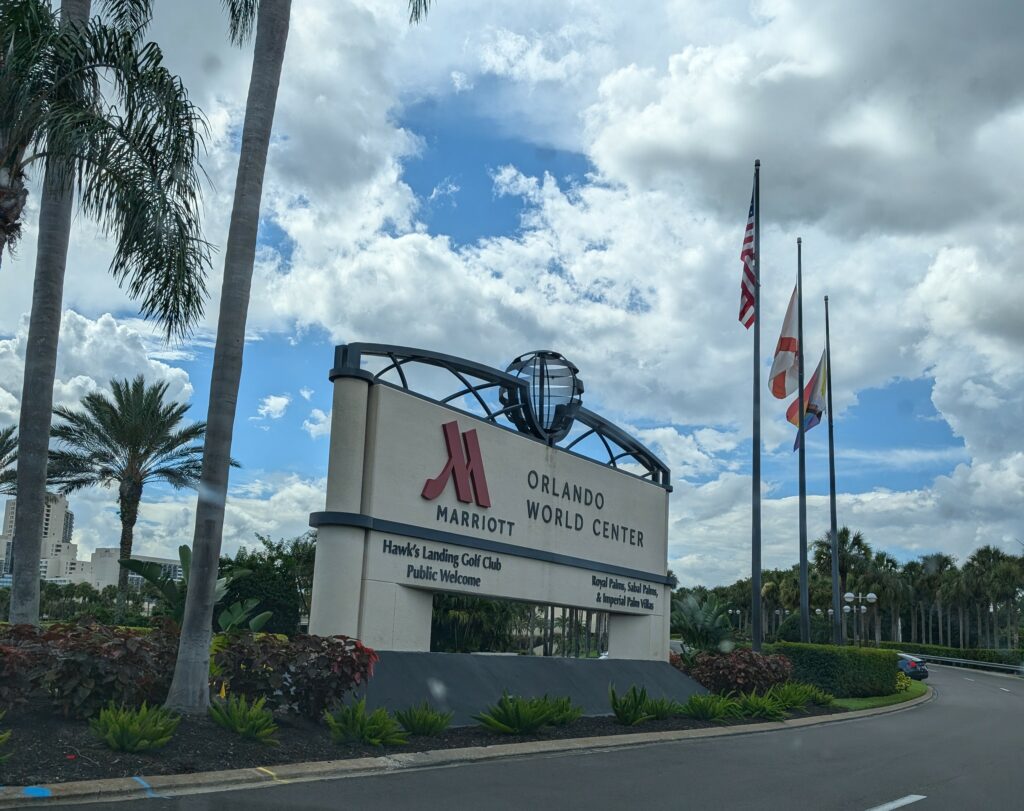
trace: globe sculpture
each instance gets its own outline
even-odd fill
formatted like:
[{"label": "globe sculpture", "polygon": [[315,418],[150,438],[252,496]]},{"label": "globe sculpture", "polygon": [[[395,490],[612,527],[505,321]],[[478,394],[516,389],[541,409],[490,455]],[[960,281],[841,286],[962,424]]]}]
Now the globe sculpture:
[{"label": "globe sculpture", "polygon": [[511,362],[506,371],[524,381],[527,385],[502,388],[501,399],[511,420],[518,430],[531,434],[550,444],[555,444],[567,435],[581,406],[581,396],[585,387],[578,376],[578,368],[558,353],[546,349],[521,355]]}]

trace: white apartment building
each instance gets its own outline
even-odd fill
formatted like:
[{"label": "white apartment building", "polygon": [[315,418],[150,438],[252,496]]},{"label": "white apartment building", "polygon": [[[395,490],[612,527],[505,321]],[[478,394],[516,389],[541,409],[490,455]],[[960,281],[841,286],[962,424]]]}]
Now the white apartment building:
[{"label": "white apartment building", "polygon": [[[77,562],[77,545],[73,543],[74,515],[68,508],[68,503],[65,496],[47,493],[45,500],[41,552],[39,567],[40,578],[48,580],[66,580],[70,578]],[[9,499],[5,505],[3,524],[0,534],[0,552],[3,556],[1,573],[5,575],[11,575],[12,559],[11,550],[14,532],[16,499]]]},{"label": "white apartment building", "polygon": [[[78,561],[78,572],[71,576],[72,582],[88,582],[99,591],[109,585],[117,585],[120,567],[119,563],[120,555],[119,548],[113,548],[99,548],[93,551],[91,562]],[[145,556],[132,554],[132,560],[156,563],[161,566],[162,573],[177,581],[183,580],[183,574],[180,560]],[[137,574],[129,573],[128,580],[129,587],[140,588],[143,582],[142,578]]]}]

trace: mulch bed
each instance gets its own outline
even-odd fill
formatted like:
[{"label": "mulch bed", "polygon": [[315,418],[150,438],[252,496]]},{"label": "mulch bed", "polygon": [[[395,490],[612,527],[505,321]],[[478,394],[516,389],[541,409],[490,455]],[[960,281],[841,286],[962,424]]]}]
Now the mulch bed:
[{"label": "mulch bed", "polygon": [[[0,785],[32,785],[104,778],[177,774],[313,761],[345,759],[400,753],[535,741],[674,730],[700,729],[716,725],[684,718],[648,722],[635,727],[621,726],[611,716],[582,718],[564,728],[545,728],[542,733],[528,736],[505,736],[477,727],[454,727],[435,737],[413,738],[404,746],[379,747],[333,744],[325,725],[292,716],[279,718],[278,746],[272,747],[245,740],[208,720],[184,718],[166,747],[150,754],[129,754],[110,751],[94,737],[86,722],[68,720],[25,707],[9,710],[0,728],[14,732],[4,750],[12,755],[0,765]],[[813,708],[810,712],[792,714],[793,718],[844,712],[834,708]],[[733,722],[737,724],[758,723],[756,719]]]}]

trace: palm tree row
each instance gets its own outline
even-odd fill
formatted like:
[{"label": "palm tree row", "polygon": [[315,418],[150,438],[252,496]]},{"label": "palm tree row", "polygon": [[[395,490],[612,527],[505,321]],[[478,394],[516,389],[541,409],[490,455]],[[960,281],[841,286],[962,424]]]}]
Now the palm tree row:
[{"label": "palm tree row", "polygon": [[[890,553],[873,550],[862,534],[843,527],[839,532],[840,593],[876,594],[878,599],[866,615],[858,633],[877,642],[885,640],[941,645],[959,648],[1020,648],[1021,611],[1024,607],[1024,559],[987,544],[975,550],[961,566],[949,554],[933,553],[901,564]],[[772,637],[788,615],[799,611],[798,569],[765,570],[762,575],[762,612],[764,633]],[[823,618],[831,605],[831,545],[827,535],[815,540],[809,589],[812,611],[821,610]],[[730,617],[736,629],[742,633],[749,627],[750,581],[749,577],[727,586],[688,589],[699,598],[711,594],[734,612]]]}]

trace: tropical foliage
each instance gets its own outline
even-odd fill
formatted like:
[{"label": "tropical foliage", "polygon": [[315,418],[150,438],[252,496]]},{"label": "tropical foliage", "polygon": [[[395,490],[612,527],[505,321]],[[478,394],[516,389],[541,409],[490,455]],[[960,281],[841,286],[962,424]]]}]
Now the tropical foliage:
[{"label": "tropical foliage", "polygon": [[650,710],[646,688],[639,688],[635,685],[631,686],[627,692],[621,695],[616,692],[614,685],[609,685],[609,700],[612,711],[617,721],[621,724],[628,726],[634,726],[656,717]]},{"label": "tropical foliage", "polygon": [[[1021,614],[1024,609],[1024,557],[991,545],[980,546],[962,563],[945,554],[930,554],[901,564],[890,554],[873,548],[863,534],[844,527],[838,532],[841,591],[859,594],[875,593],[878,601],[866,611],[843,616],[845,640],[876,644],[883,641],[940,645],[961,650],[985,648],[1020,649]],[[768,639],[798,640],[799,587],[797,566],[786,570],[764,570],[761,595],[763,630]],[[830,538],[825,534],[813,543],[809,590],[812,618],[812,641],[831,641],[828,609],[832,606]],[[677,605],[690,595],[700,604],[714,597],[729,613],[735,634],[741,639],[750,637],[750,578],[745,578],[727,586],[677,590],[674,599]]]},{"label": "tropical foliage", "polygon": [[16,425],[0,429],[0,494],[7,495],[14,495],[16,488],[16,473],[15,466],[17,458],[17,446]]},{"label": "tropical foliage", "polygon": [[364,698],[350,705],[340,704],[325,713],[324,718],[329,728],[332,739],[336,744],[349,744],[360,743],[374,746],[399,745],[407,742],[407,735],[385,708],[381,707],[369,713],[366,709],[366,699]]},{"label": "tropical foliage", "polygon": [[[121,523],[120,558],[125,561],[131,557],[136,523],[144,487],[153,482],[166,483],[177,489],[195,486],[198,481],[202,455],[201,441],[205,430],[204,423],[182,424],[189,405],[165,400],[169,384],[165,381],[148,386],[141,375],[131,380],[110,380],[111,396],[101,392],[88,393],[82,400],[81,411],[60,406],[53,410],[59,421],[50,428],[58,448],[50,452],[48,479],[64,495],[91,486],[117,487],[119,514]],[[117,589],[123,594],[127,591],[128,567],[121,567]]]},{"label": "tropical foliage", "polygon": [[278,743],[273,737],[278,727],[274,722],[272,712],[265,707],[266,697],[261,697],[250,702],[242,695],[232,695],[223,700],[212,702],[210,709],[210,716],[217,724],[245,738],[272,746]]},{"label": "tropical foliage", "polygon": [[425,700],[421,705],[414,706],[395,712],[395,718],[405,731],[411,735],[428,736],[438,735],[448,727],[453,717],[454,712],[442,712],[431,707]]},{"label": "tropical foliage", "polygon": [[161,748],[167,744],[180,722],[180,718],[160,707],[151,707],[145,702],[137,709],[116,706],[112,701],[108,706],[100,711],[97,717],[91,720],[90,726],[95,735],[113,751],[133,753]]},{"label": "tropical foliage", "polygon": [[732,649],[732,631],[725,608],[715,596],[710,595],[701,602],[691,593],[674,598],[671,620],[672,631],[681,635],[682,640],[691,647],[703,651],[727,651]]}]

